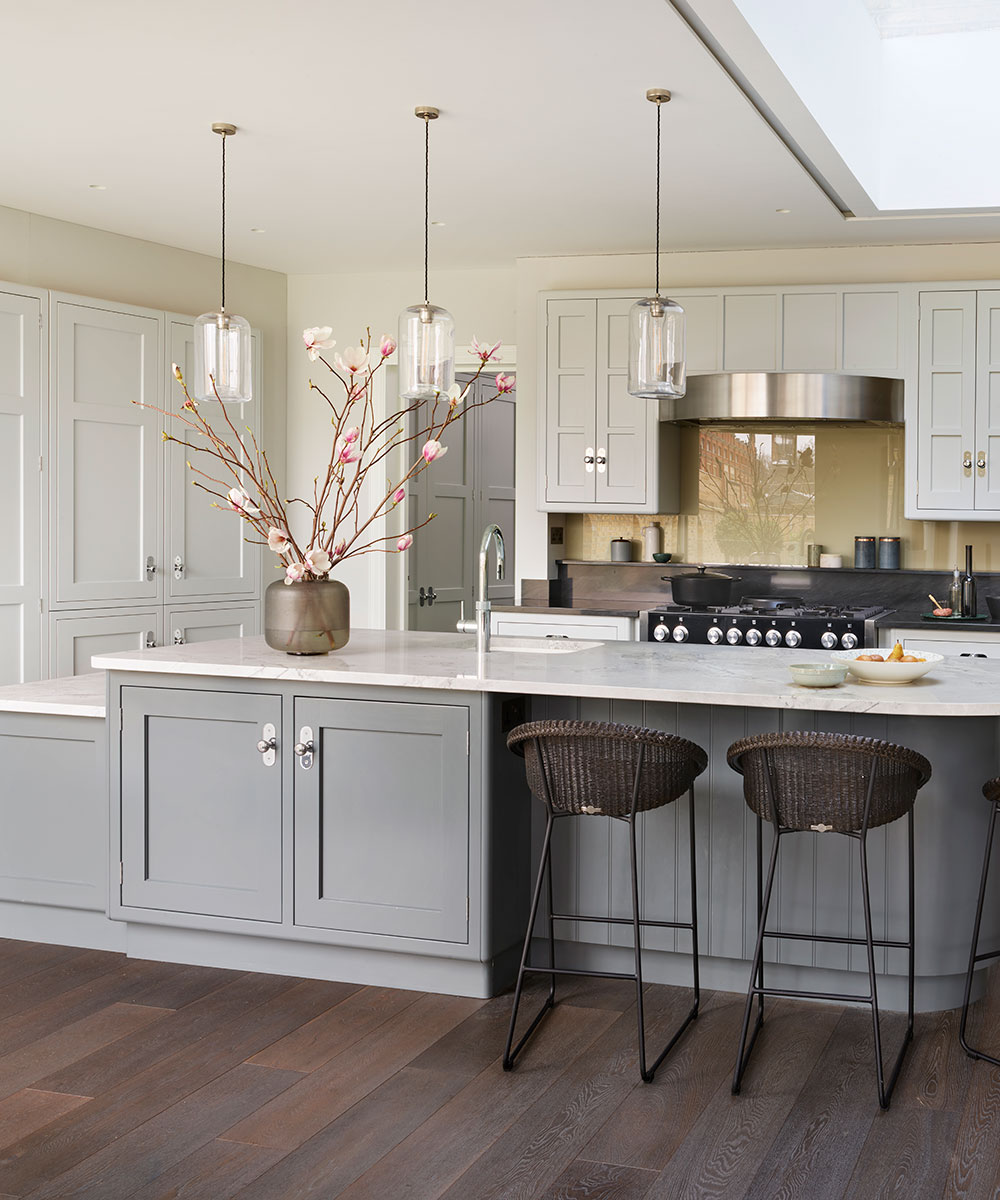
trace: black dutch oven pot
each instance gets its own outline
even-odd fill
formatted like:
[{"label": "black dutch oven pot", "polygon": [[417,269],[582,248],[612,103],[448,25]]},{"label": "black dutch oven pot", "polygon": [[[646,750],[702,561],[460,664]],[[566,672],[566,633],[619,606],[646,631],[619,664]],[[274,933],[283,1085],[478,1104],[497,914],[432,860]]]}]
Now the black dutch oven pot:
[{"label": "black dutch oven pot", "polygon": [[741,579],[718,572],[710,572],[703,566],[696,571],[661,577],[672,584],[673,603],[698,607],[723,607],[732,603],[732,586]]}]

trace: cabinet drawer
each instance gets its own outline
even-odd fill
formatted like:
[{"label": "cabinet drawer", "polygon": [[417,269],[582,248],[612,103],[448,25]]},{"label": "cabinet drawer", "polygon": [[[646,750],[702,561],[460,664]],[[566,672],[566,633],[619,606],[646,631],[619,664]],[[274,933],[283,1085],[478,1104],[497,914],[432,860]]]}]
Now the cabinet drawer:
[{"label": "cabinet drawer", "polygon": [[504,614],[493,615],[490,632],[499,636],[542,637],[555,637],[600,640],[635,640],[635,620],[631,618],[562,618],[549,620],[543,617],[533,619]]}]

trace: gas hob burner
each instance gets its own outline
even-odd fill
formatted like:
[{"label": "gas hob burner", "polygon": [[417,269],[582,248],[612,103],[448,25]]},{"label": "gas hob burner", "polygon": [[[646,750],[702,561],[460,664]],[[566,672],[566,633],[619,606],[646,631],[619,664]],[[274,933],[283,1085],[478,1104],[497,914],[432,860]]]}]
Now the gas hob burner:
[{"label": "gas hob burner", "polygon": [[802,608],[806,602],[800,597],[790,596],[771,596],[769,597],[742,597],[739,603],[738,610],[742,612],[758,612],[762,613],[794,608]]}]

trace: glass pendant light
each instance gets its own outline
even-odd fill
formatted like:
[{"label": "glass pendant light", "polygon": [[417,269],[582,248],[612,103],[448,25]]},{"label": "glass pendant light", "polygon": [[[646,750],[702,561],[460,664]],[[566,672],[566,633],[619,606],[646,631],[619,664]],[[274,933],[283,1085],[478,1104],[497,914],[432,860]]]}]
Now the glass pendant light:
[{"label": "glass pendant light", "polygon": [[398,343],[399,390],[404,400],[431,400],[439,393],[446,393],[455,381],[455,342],[454,319],[446,310],[429,302],[428,295],[429,178],[429,123],[440,115],[438,108],[418,105],[414,114],[425,123],[424,301],[409,307],[400,315]]},{"label": "glass pendant light", "polygon": [[637,301],[629,311],[629,326],[628,392],[632,395],[653,400],[679,398],[685,395],[685,333],[683,308],[673,300],[660,296],[660,129],[661,105],[670,101],[671,93],[665,89],[649,89],[645,97],[657,106],[657,113],[655,295]]},{"label": "glass pendant light", "polygon": [[226,403],[243,403],[252,399],[251,358],[251,328],[244,318],[225,312],[225,255],[226,139],[236,134],[236,126],[229,123],[212,123],[212,131],[222,136],[222,224],[221,261],[221,305],[218,312],[203,314],[197,318],[194,328],[194,375],[192,393],[197,401],[222,401]]}]

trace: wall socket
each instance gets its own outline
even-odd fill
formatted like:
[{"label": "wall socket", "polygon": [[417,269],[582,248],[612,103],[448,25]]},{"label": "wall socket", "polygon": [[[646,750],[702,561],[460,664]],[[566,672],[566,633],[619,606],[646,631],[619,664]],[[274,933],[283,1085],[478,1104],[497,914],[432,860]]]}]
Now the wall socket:
[{"label": "wall socket", "polygon": [[559,526],[553,526],[550,530],[550,545],[554,546],[563,544],[564,539],[563,534],[563,527]]}]

